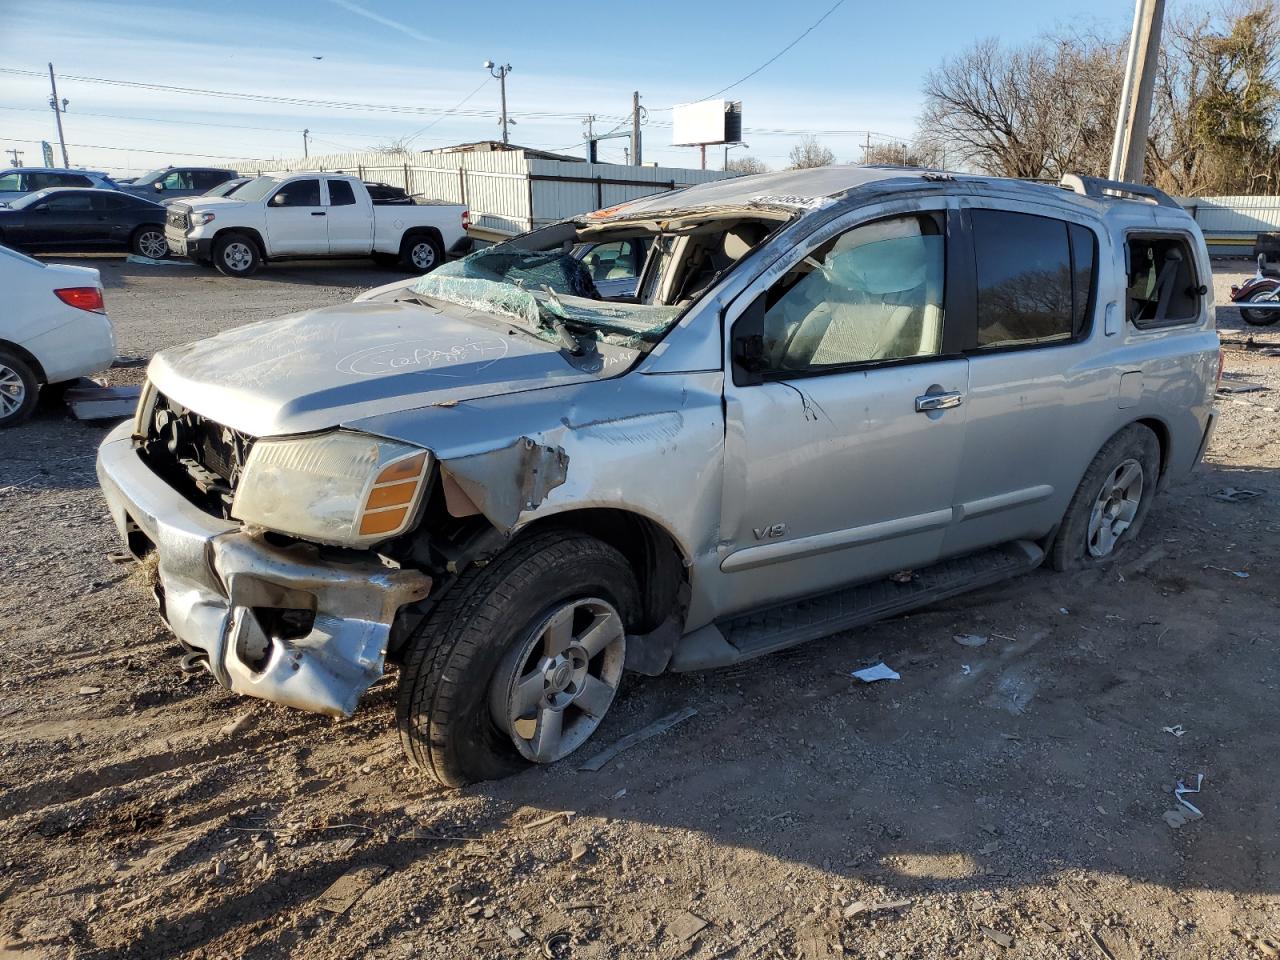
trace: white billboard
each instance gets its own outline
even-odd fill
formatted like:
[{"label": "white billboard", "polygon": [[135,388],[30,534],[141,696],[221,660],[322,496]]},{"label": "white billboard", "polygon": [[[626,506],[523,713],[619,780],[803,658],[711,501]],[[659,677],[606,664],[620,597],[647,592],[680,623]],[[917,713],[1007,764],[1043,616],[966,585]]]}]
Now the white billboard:
[{"label": "white billboard", "polygon": [[741,101],[708,100],[694,103],[674,105],[673,113],[672,146],[687,146],[738,142],[741,138]]}]

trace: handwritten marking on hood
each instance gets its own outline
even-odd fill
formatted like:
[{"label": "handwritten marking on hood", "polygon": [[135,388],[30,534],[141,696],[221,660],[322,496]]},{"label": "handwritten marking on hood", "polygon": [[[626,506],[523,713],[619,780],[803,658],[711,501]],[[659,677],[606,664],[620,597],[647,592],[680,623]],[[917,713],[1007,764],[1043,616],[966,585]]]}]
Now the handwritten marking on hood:
[{"label": "handwritten marking on hood", "polygon": [[492,337],[480,337],[461,340],[419,339],[367,348],[345,356],[337,362],[336,368],[339,372],[362,376],[379,376],[417,370],[439,372],[439,368],[473,363],[478,371],[505,357],[508,351],[508,340]]}]

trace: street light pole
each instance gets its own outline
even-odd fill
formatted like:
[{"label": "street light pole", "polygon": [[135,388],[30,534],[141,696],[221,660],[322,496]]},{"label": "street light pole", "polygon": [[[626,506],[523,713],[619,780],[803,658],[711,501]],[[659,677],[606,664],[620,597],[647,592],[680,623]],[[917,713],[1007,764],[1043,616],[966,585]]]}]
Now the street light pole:
[{"label": "street light pole", "polygon": [[724,157],[722,169],[726,171],[729,160],[728,156],[730,149],[741,148],[749,148],[749,144],[742,142],[730,144],[724,145]]},{"label": "street light pole", "polygon": [[512,69],[510,64],[495,66],[493,61],[485,60],[484,67],[489,70],[492,76],[500,81],[501,118],[500,122],[502,129],[502,142],[505,144],[509,143],[507,109],[505,87],[505,79]]},{"label": "street light pole", "polygon": [[64,166],[70,168],[62,122],[62,115],[70,101],[64,99],[59,103],[53,66],[51,61],[48,65],[52,93],[49,103],[55,114],[58,134]]}]

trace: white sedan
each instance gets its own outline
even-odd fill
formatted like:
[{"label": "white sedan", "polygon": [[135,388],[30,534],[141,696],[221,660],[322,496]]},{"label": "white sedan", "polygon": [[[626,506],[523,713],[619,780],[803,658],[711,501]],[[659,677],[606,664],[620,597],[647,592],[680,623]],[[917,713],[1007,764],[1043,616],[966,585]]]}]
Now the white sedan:
[{"label": "white sedan", "polygon": [[0,311],[0,428],[16,425],[31,414],[41,387],[70,381],[109,367],[115,356],[114,330],[105,310],[100,275],[97,269],[43,263],[0,245],[0,288],[4,297],[4,309]]}]

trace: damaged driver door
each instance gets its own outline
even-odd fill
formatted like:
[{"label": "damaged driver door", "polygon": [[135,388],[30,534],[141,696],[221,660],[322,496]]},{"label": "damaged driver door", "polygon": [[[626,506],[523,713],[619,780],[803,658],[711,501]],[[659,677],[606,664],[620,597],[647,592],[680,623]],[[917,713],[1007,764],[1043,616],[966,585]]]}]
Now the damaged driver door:
[{"label": "damaged driver door", "polygon": [[965,432],[968,362],[958,352],[948,308],[949,275],[964,276],[951,260],[962,255],[961,244],[948,242],[949,202],[939,197],[933,209],[883,207],[869,219],[866,208],[826,226],[751,285],[728,311],[731,377],[726,378],[726,455],[720,550],[727,608],[741,611],[932,563],[939,557],[952,506]]}]

